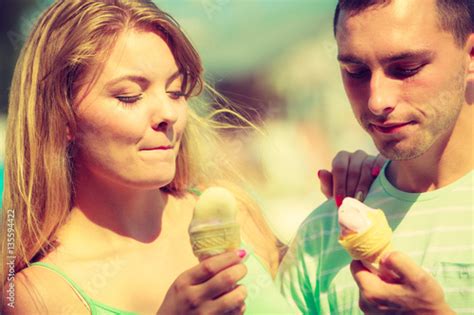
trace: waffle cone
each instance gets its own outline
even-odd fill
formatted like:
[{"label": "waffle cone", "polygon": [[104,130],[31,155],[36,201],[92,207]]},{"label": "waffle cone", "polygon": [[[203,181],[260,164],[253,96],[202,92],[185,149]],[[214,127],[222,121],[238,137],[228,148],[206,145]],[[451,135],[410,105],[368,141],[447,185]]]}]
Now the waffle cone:
[{"label": "waffle cone", "polygon": [[190,228],[189,234],[194,255],[200,260],[231,250],[239,248],[241,243],[240,234],[240,226],[236,223],[227,223],[229,224],[207,225],[209,226],[196,227]]},{"label": "waffle cone", "polygon": [[355,260],[359,260],[369,269],[378,271],[380,259],[387,253],[392,252],[391,238],[392,240],[392,231],[382,210],[379,209],[374,211],[369,212],[368,216],[372,223],[371,227],[364,232],[351,234],[339,238],[339,242],[349,253]]}]

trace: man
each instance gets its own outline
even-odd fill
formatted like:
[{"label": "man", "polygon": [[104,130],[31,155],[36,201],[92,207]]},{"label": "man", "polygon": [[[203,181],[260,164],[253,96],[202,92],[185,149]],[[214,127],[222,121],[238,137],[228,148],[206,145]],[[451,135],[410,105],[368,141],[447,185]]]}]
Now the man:
[{"label": "man", "polygon": [[280,269],[279,280],[283,293],[305,314],[360,314],[360,309],[366,313],[390,313],[429,314],[474,313],[474,236],[473,182],[474,30],[472,0],[340,0],[335,15],[334,28],[343,83],[355,115],[363,128],[369,133],[380,152],[390,160],[381,171],[364,202],[371,207],[383,209],[393,231],[393,245],[396,251],[382,258],[381,267],[385,274],[394,274],[398,280],[383,279],[364,268],[360,262],[352,260],[338,242],[337,206],[331,200],[317,208],[303,223]]}]

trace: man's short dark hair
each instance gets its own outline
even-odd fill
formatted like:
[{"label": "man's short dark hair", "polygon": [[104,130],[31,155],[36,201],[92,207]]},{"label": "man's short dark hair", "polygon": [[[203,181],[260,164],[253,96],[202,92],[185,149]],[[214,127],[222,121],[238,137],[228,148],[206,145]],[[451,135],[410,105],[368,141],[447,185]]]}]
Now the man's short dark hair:
[{"label": "man's short dark hair", "polygon": [[[465,43],[469,35],[474,32],[474,0],[436,0],[439,18],[439,24],[441,29],[452,33],[458,45],[462,47]],[[373,6],[381,6],[388,5],[392,0],[339,0],[335,12],[333,24],[335,35],[339,16],[342,10],[349,12],[350,15],[355,15]]]}]

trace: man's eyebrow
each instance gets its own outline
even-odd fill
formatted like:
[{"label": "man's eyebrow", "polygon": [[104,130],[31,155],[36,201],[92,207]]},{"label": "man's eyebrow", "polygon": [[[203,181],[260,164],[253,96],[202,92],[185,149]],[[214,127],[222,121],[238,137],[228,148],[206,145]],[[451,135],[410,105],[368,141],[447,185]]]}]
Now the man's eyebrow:
[{"label": "man's eyebrow", "polygon": [[[392,63],[393,62],[406,60],[417,59],[429,59],[434,56],[435,52],[431,50],[418,50],[414,51],[406,51],[389,55],[382,58],[381,61],[382,64]],[[342,63],[357,64],[366,64],[363,60],[353,55],[349,54],[339,54],[337,57],[338,61]]]},{"label": "man's eyebrow", "polygon": [[345,63],[358,64],[364,64],[364,62],[360,59],[355,56],[348,54],[338,54],[337,58],[339,62]]},{"label": "man's eyebrow", "polygon": [[431,59],[435,54],[435,52],[431,50],[417,50],[415,51],[409,51],[398,53],[384,57],[381,61],[383,63],[389,63],[399,61],[415,59]]},{"label": "man's eyebrow", "polygon": [[[142,87],[147,87],[150,83],[149,79],[143,76],[139,75],[124,75],[119,77],[118,77],[111,80],[106,83],[106,87],[110,87],[120,82],[125,81],[130,81],[136,83]],[[182,76],[182,72],[176,71],[166,80],[165,86],[168,87],[174,80],[180,76]]]}]

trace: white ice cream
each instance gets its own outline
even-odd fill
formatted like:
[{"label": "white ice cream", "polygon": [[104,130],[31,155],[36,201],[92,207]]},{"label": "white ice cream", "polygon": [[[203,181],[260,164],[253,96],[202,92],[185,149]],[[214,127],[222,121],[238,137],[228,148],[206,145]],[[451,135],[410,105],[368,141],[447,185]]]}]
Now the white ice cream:
[{"label": "white ice cream", "polygon": [[226,189],[221,187],[210,187],[202,193],[197,202],[194,211],[193,218],[191,224],[191,229],[203,225],[208,225],[230,223],[235,222],[237,211],[237,203],[233,194]]}]

